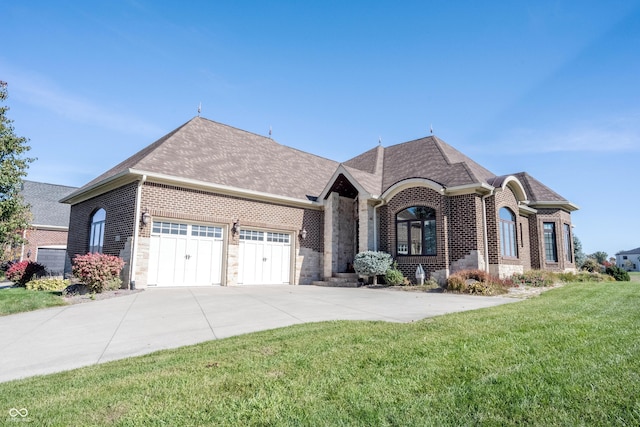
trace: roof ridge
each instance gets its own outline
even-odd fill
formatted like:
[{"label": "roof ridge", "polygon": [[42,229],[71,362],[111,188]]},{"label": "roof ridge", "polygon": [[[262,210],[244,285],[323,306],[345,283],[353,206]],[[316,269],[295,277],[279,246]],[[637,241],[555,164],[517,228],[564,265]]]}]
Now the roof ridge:
[{"label": "roof ridge", "polygon": [[230,125],[223,123],[204,117],[197,116],[193,118],[197,118],[208,121],[217,125],[221,126],[255,136],[272,142],[282,147],[300,152],[301,153],[319,158],[325,160],[333,161],[337,164],[341,162],[312,153],[302,150],[298,148],[289,146],[281,143],[271,137],[264,136],[251,131],[249,131]]}]

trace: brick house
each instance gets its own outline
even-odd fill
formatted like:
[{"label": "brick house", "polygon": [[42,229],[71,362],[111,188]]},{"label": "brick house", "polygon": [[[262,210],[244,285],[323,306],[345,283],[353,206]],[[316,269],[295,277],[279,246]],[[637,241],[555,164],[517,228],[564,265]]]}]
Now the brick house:
[{"label": "brick house", "polygon": [[77,189],[73,187],[23,180],[21,195],[30,208],[31,220],[29,228],[23,231],[23,236],[27,242],[20,247],[20,261],[29,259],[43,265],[47,268],[47,272],[52,275],[62,275],[65,267],[66,251],[69,224],[70,206],[59,202],[61,198],[65,197]]},{"label": "brick house", "polygon": [[367,250],[381,250],[391,253],[406,276],[411,277],[420,263],[428,274],[440,281],[459,269],[478,268],[503,276],[530,269],[570,270],[575,268],[571,243],[571,214],[577,207],[526,173],[497,176],[434,136],[387,147],[378,146],[346,162],[340,163],[281,145],[271,139],[198,117],[196,117],[61,200],[71,205],[70,230],[67,247],[69,257],[95,250],[125,258],[124,282],[134,282],[137,287],[172,285],[307,284],[347,271],[356,253]]}]

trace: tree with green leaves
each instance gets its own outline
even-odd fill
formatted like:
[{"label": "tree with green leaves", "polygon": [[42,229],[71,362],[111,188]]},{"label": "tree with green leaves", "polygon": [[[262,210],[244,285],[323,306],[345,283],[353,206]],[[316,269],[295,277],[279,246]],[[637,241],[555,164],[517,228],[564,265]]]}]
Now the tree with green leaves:
[{"label": "tree with green leaves", "polygon": [[579,238],[574,234],[573,235],[573,242],[574,258],[575,264],[577,268],[581,268],[583,263],[586,259],[586,255],[583,251],[582,243],[581,242]]},{"label": "tree with green leaves", "polygon": [[588,256],[590,257],[588,258],[592,258],[596,260],[599,264],[603,264],[607,261],[608,257],[607,253],[603,251],[598,251]]},{"label": "tree with green leaves", "polygon": [[25,153],[31,149],[27,144],[28,138],[15,136],[13,121],[8,118],[6,114],[9,109],[4,103],[8,95],[6,82],[0,80],[0,220],[0,256],[4,254],[5,249],[14,247],[23,242],[21,231],[28,227],[30,218],[29,208],[25,203],[20,193],[23,179],[26,175],[26,171],[33,158],[25,157]]}]

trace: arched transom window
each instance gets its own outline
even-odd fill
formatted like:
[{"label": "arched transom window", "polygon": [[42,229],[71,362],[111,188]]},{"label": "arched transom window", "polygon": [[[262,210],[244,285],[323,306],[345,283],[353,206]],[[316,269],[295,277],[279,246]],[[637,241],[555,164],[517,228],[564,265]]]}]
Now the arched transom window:
[{"label": "arched transom window", "polygon": [[502,207],[499,212],[500,222],[500,230],[501,252],[503,257],[517,258],[517,248],[516,225],[515,215],[509,208]]},{"label": "arched transom window", "polygon": [[412,206],[396,214],[397,255],[436,255],[437,249],[436,220],[435,209],[423,206]]},{"label": "arched transom window", "polygon": [[94,253],[102,253],[103,249],[104,237],[104,229],[106,217],[106,211],[101,208],[94,213],[91,218],[90,238],[89,247],[89,252]]}]

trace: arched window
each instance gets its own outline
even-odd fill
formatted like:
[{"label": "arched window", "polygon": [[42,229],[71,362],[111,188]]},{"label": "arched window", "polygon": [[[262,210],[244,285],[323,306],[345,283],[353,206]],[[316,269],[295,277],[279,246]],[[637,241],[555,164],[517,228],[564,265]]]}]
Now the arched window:
[{"label": "arched window", "polygon": [[500,220],[500,229],[501,253],[503,257],[514,258],[518,257],[517,248],[516,221],[514,213],[509,208],[502,207],[499,212]]},{"label": "arched window", "polygon": [[397,255],[436,255],[437,249],[436,220],[435,210],[431,208],[423,206],[413,206],[398,213],[396,217]]},{"label": "arched window", "polygon": [[94,253],[102,253],[103,248],[104,236],[104,229],[106,217],[106,211],[101,208],[94,213],[91,218],[90,240],[89,247],[89,252]]}]

